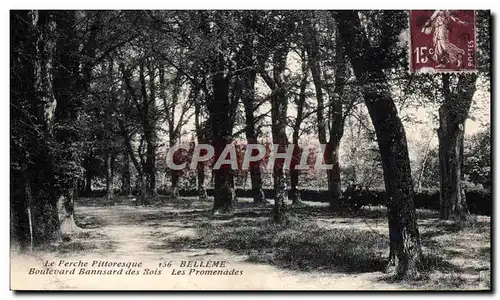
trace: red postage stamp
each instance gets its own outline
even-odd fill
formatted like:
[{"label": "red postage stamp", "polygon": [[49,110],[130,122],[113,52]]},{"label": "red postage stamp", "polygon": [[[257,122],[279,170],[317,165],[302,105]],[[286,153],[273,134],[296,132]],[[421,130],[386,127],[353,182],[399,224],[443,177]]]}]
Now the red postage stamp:
[{"label": "red postage stamp", "polygon": [[410,27],[411,33],[410,56],[410,71],[413,73],[433,73],[456,72],[467,72],[476,71],[476,35],[475,10],[412,10],[410,13]]}]

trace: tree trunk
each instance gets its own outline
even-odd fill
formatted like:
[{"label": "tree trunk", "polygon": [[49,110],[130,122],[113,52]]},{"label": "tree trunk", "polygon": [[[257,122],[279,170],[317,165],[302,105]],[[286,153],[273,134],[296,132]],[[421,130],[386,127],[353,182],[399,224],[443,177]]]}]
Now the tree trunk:
[{"label": "tree trunk", "polygon": [[129,155],[127,151],[123,151],[123,162],[121,178],[121,187],[122,195],[129,196],[131,195],[131,185],[130,170]]},{"label": "tree trunk", "polygon": [[416,192],[418,193],[420,192],[422,187],[422,183],[424,179],[424,175],[427,161],[430,148],[430,144],[432,139],[429,139],[429,140],[426,147],[419,172],[418,174],[417,183],[417,188]]},{"label": "tree trunk", "polygon": [[[147,195],[153,199],[157,196],[156,185],[156,164],[155,160],[156,150],[156,134],[154,130],[154,119],[153,115],[155,112],[155,92],[154,80],[150,80],[150,97],[148,97],[145,79],[145,66],[143,61],[139,66],[139,77],[141,84],[142,105],[141,106],[141,117],[144,136],[146,143],[146,162],[144,168],[144,172],[145,178]],[[150,68],[150,77],[154,78],[154,72]]]},{"label": "tree trunk", "polygon": [[414,277],[418,275],[418,268],[421,261],[421,252],[420,237],[417,225],[417,219],[413,199],[413,185],[405,131],[397,112],[396,107],[391,97],[390,88],[384,73],[379,67],[375,51],[386,51],[386,49],[372,49],[356,11],[339,11],[333,13],[337,23],[340,36],[344,43],[346,53],[350,60],[355,74],[362,88],[365,102],[375,129],[382,160],[384,175],[385,186],[388,196],[387,202],[390,244],[390,264],[396,264],[398,278],[409,277]]},{"label": "tree trunk", "polygon": [[[34,11],[31,13],[33,29],[36,33],[36,55],[34,63],[34,89],[36,93],[38,102],[37,105],[38,119],[43,125],[45,140],[46,150],[50,149],[49,145],[54,143],[53,125],[55,118],[55,114],[57,103],[53,90],[53,58],[55,55],[56,39],[55,34],[56,24],[50,12],[46,11]],[[51,234],[57,235],[61,233],[60,220],[57,214],[58,213],[55,199],[48,199],[47,203],[40,203],[38,210],[45,209],[47,212],[38,211],[29,213],[34,215],[34,222],[39,226],[43,224],[49,224],[53,225],[56,221],[58,224],[51,228],[55,232],[44,232],[49,238]],[[39,167],[47,168],[48,173],[42,174],[43,180],[48,184],[52,183],[53,179],[46,176],[54,177],[54,162],[53,151],[48,151],[45,153],[41,153],[39,158],[39,163],[47,162]],[[50,197],[57,197],[57,192],[49,193]]]},{"label": "tree trunk", "polygon": [[[211,102],[207,107],[210,113],[211,119],[210,123],[212,128],[212,141],[214,148],[214,161],[218,160],[224,148],[231,143],[231,115],[229,102],[229,78],[224,77],[223,72],[218,72],[212,76],[213,92]],[[214,176],[215,190],[213,212],[214,214],[221,213],[227,213],[232,211],[232,206],[235,199],[233,179],[233,172],[229,165],[223,165],[218,169],[214,169]],[[220,64],[224,61],[221,56],[218,60]]]},{"label": "tree trunk", "polygon": [[323,158],[327,164],[331,164],[333,168],[327,170],[327,176],[330,208],[337,207],[342,196],[339,157],[338,153],[340,144],[340,140],[343,134],[343,107],[342,107],[344,83],[346,74],[346,65],[341,43],[337,40],[335,43],[336,59],[335,64],[335,92],[331,93],[328,106],[330,107],[331,115],[329,116],[330,126],[330,133],[328,142],[327,142],[325,113],[322,71],[320,63],[321,59],[320,54],[319,44],[316,31],[311,23],[307,20],[306,25],[308,29],[308,48],[307,46],[309,64],[315,88],[317,103],[318,136],[320,144],[326,144],[325,153],[323,153]]},{"label": "tree trunk", "polygon": [[232,208],[235,197],[235,194],[232,182],[233,178],[232,173],[230,169],[221,167],[219,170],[215,170],[214,188],[215,190],[213,212],[215,214],[224,213],[228,213],[232,211]]},{"label": "tree trunk", "polygon": [[339,152],[340,142],[344,132],[344,120],[345,120],[343,108],[344,94],[344,87],[347,75],[347,63],[345,60],[345,55],[342,43],[338,38],[335,43],[336,60],[335,63],[335,86],[333,94],[330,95],[331,108],[330,123],[330,134],[328,143],[325,152],[326,155],[325,160],[327,164],[332,164],[332,169],[327,170],[329,197],[330,195],[330,207],[334,208],[338,206],[342,197],[341,180],[341,173],[339,159]]},{"label": "tree trunk", "polygon": [[175,170],[171,170],[171,193],[172,197],[176,198],[179,197],[179,191],[178,187],[179,177],[179,171]]},{"label": "tree trunk", "polygon": [[[254,105],[255,101],[254,92],[254,88],[256,75],[255,71],[251,71],[250,74],[243,74],[243,83],[242,100],[245,110],[245,133],[248,144],[258,144],[254,112]],[[251,182],[254,201],[256,203],[262,203],[265,201],[264,194],[262,187],[262,179],[260,167],[260,162],[251,162],[249,166],[250,170]]]},{"label": "tree trunk", "polygon": [[207,192],[204,185],[205,179],[205,169],[203,165],[197,167],[197,176],[198,190],[199,200],[204,200],[208,199],[208,198]]},{"label": "tree trunk", "polygon": [[91,197],[92,195],[92,179],[91,172],[88,170],[86,170],[85,173],[85,193],[87,197]]},{"label": "tree trunk", "polygon": [[113,174],[112,168],[113,162],[112,164],[113,159],[112,155],[108,153],[107,155],[106,153],[106,200],[109,202],[113,201],[114,197],[114,193]]},{"label": "tree trunk", "polygon": [[286,181],[285,174],[283,168],[278,167],[273,171],[274,187],[275,194],[274,199],[275,201],[273,211],[273,220],[278,224],[282,224],[287,222],[286,209],[286,204],[285,202],[288,197],[286,189]]},{"label": "tree trunk", "polygon": [[[254,113],[256,100],[255,97],[255,91],[256,71],[252,69],[245,72],[241,75],[242,79],[242,91],[241,100],[244,106],[245,112],[245,133],[248,144],[258,144],[257,136],[258,138]],[[252,190],[254,201],[256,203],[264,203],[265,201],[264,193],[262,187],[262,177],[259,162],[251,162],[249,167],[250,171]],[[244,41],[242,52],[242,64],[246,66],[251,66],[255,64],[253,57],[253,38],[251,35],[250,38]],[[246,25],[251,26],[251,22],[248,18]]]},{"label": "tree trunk", "polygon": [[[288,141],[286,133],[286,123],[288,99],[283,76],[286,66],[286,60],[288,52],[288,46],[283,45],[279,45],[273,54],[273,76],[275,85],[271,102],[272,133],[273,143],[279,145],[278,152],[284,152],[288,145]],[[286,179],[282,163],[275,162],[275,168],[273,173],[275,197],[275,202],[273,214],[274,220],[278,224],[286,222],[286,214],[285,216],[286,205],[285,201],[288,197],[286,189]]]},{"label": "tree trunk", "polygon": [[[197,138],[198,144],[203,144],[207,142],[206,132],[207,132],[205,128],[202,128],[201,121],[201,117],[202,105],[199,98],[199,88],[192,87],[197,90],[191,92],[192,98],[191,100],[195,103],[195,127]],[[205,163],[198,163],[197,167],[197,176],[198,192],[199,200],[204,200],[208,199],[207,192],[205,188]]]},{"label": "tree trunk", "polygon": [[317,123],[318,137],[320,144],[327,144],[326,125],[324,115],[324,102],[323,83],[321,78],[322,70],[321,72],[319,44],[317,39],[316,32],[313,27],[309,20],[306,20],[306,25],[308,29],[308,37],[307,48],[309,64],[313,81],[315,88],[316,97],[317,101]]},{"label": "tree trunk", "polygon": [[[301,201],[301,197],[300,192],[298,188],[299,182],[299,170],[295,169],[291,169],[290,172],[290,186],[291,186],[289,194],[289,199],[292,200],[292,204],[299,204]],[[298,145],[295,146],[298,147]]]},{"label": "tree trunk", "polygon": [[341,180],[340,166],[339,159],[339,150],[340,142],[334,139],[330,139],[325,149],[326,159],[325,158],[326,164],[332,164],[332,168],[327,170],[327,174],[329,197],[329,203],[331,208],[335,208],[339,205],[339,201],[342,197]]},{"label": "tree trunk", "polygon": [[139,196],[139,201],[137,201],[137,204],[142,205],[147,205],[148,203],[147,199],[148,193],[147,183],[145,177],[145,175],[141,172],[139,172],[138,177],[139,189],[139,193],[138,198]]},{"label": "tree trunk", "polygon": [[294,153],[292,161],[292,165],[290,171],[290,183],[291,187],[289,197],[292,201],[293,204],[299,204],[301,201],[301,197],[299,189],[298,191],[299,179],[299,175],[300,171],[295,167],[300,163],[301,151],[299,144],[299,138],[301,126],[303,122],[304,118],[304,106],[307,97],[306,93],[308,82],[308,64],[305,58],[306,54],[305,49],[302,49],[301,55],[302,59],[302,78],[300,83],[299,94],[295,101],[297,112],[296,118],[293,126],[292,141],[294,145]]},{"label": "tree trunk", "polygon": [[[56,69],[53,65],[53,60],[56,54],[56,17],[49,11],[34,11],[31,13],[32,19],[32,24],[37,35],[36,46],[36,57],[34,63],[35,78],[34,87],[39,103],[38,117],[44,124],[45,141],[46,145],[56,145],[64,141],[71,142],[71,135],[55,131],[53,125],[56,119],[63,124],[69,124],[75,116],[73,107],[61,115],[62,107],[66,108],[68,103],[61,97],[61,103],[59,103],[54,92],[54,80],[53,75]],[[57,225],[52,229],[56,236],[70,234],[79,229],[76,225],[73,218],[74,210],[73,196],[75,179],[65,172],[59,172],[54,166],[66,163],[69,161],[58,161],[59,156],[55,155],[54,150],[49,150],[45,155],[47,164],[43,167],[53,171],[45,173],[43,179],[55,190],[50,195],[55,198],[48,201],[49,206],[39,205],[43,209],[47,209],[46,213],[35,213],[35,215],[42,216],[42,220],[37,220],[46,223],[54,223],[53,218],[57,219]],[[65,83],[65,87],[71,86]],[[66,148],[61,151],[68,151]],[[64,105],[59,108],[59,104]]]},{"label": "tree trunk", "polygon": [[470,215],[466,202],[464,189],[462,185],[463,174],[462,173],[464,138],[465,124],[472,101],[472,98],[476,88],[475,85],[477,75],[460,75],[457,86],[453,89],[450,88],[450,74],[444,74],[442,78],[444,102],[439,110],[439,118],[440,126],[438,130],[439,148],[440,192],[440,218],[445,219],[455,219],[461,221],[467,220]]},{"label": "tree trunk", "polygon": [[136,201],[136,204],[147,205],[146,199],[147,195],[147,186],[143,169],[142,165],[139,161],[134,154],[134,151],[131,144],[131,138],[128,133],[122,121],[119,120],[123,138],[124,138],[124,142],[130,158],[137,172],[136,185],[139,185],[139,196],[138,194],[139,201]]}]

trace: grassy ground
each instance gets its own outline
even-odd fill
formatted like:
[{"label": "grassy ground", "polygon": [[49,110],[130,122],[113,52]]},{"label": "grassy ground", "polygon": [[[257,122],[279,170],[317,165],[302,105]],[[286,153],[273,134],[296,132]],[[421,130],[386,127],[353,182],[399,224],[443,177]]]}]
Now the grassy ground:
[{"label": "grassy ground", "polygon": [[287,281],[300,282],[294,286],[312,289],[332,288],[337,289],[488,289],[490,264],[490,218],[475,216],[473,222],[464,227],[452,222],[439,220],[436,211],[418,210],[418,216],[425,266],[421,280],[410,282],[394,282],[391,276],[382,272],[388,255],[388,233],[385,209],[380,207],[367,207],[357,212],[343,212],[331,213],[325,204],[307,202],[300,206],[288,208],[289,221],[286,226],[274,225],[271,220],[272,201],[266,205],[256,206],[248,199],[239,199],[232,214],[213,216],[211,212],[212,201],[199,201],[195,198],[184,198],[174,199],[160,198],[158,203],[149,207],[132,206],[129,199],[122,198],[114,205],[103,205],[103,199],[92,198],[79,200],[77,204],[76,222],[84,231],[71,240],[55,244],[48,251],[59,256],[105,255],[117,258],[186,259],[223,259],[233,262],[253,274],[248,280],[255,280],[263,276],[270,277],[268,286],[261,282],[251,284],[253,288],[272,287],[271,283],[279,277],[280,284]]}]

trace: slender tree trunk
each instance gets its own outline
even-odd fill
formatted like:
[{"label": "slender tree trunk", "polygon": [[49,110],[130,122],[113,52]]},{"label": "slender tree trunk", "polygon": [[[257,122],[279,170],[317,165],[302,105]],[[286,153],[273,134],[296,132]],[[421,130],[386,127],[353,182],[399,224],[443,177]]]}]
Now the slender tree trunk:
[{"label": "slender tree trunk", "polygon": [[440,192],[440,217],[443,219],[456,219],[462,221],[467,220],[470,215],[466,202],[464,189],[462,185],[463,176],[462,172],[465,123],[471,106],[473,95],[476,89],[475,84],[477,75],[460,75],[457,85],[454,89],[451,88],[450,77],[449,73],[442,76],[444,102],[439,110],[439,118],[440,126],[438,130],[439,148]]},{"label": "slender tree trunk", "polygon": [[[301,197],[300,192],[298,188],[299,182],[299,170],[292,168],[290,171],[290,183],[291,189],[290,187],[289,199],[293,201],[292,202],[293,204],[297,204],[301,202]],[[299,147],[297,143],[294,147]]]},{"label": "slender tree trunk", "polygon": [[143,169],[141,162],[137,159],[134,153],[131,142],[130,137],[122,121],[119,120],[123,138],[124,138],[124,142],[130,158],[137,172],[136,185],[138,185],[139,191],[139,196],[138,194],[139,201],[136,201],[136,204],[140,204],[143,205],[147,204],[146,200],[147,194],[147,186]]},{"label": "slender tree trunk", "polygon": [[341,43],[336,40],[335,47],[336,52],[335,71],[335,90],[332,96],[329,103],[331,114],[329,117],[330,125],[330,134],[328,142],[327,141],[324,99],[323,85],[320,51],[316,31],[310,22],[306,20],[306,25],[308,29],[308,45],[307,50],[309,55],[308,58],[316,94],[317,102],[318,137],[320,144],[326,144],[325,152],[323,156],[326,163],[333,165],[333,168],[327,170],[327,176],[330,205],[331,209],[337,207],[342,196],[339,157],[338,153],[340,144],[340,140],[343,134],[343,112],[342,101],[343,91],[346,72],[346,65]]},{"label": "slender tree trunk", "polygon": [[[254,92],[254,88],[256,75],[255,71],[253,71],[243,75],[243,85],[242,100],[245,110],[245,115],[246,127],[245,131],[248,144],[258,144],[254,112],[254,105],[255,101]],[[251,162],[249,167],[250,171],[252,189],[254,201],[256,203],[262,203],[265,201],[264,194],[262,187],[262,177],[259,162]]]},{"label": "slender tree trunk", "polygon": [[[288,99],[285,88],[283,73],[286,67],[286,61],[288,50],[288,46],[283,45],[279,45],[273,54],[273,75],[275,86],[274,94],[271,101],[272,133],[273,143],[279,145],[278,152],[285,152],[288,145],[288,139],[286,133],[286,122]],[[282,163],[276,162],[273,174],[274,181],[275,203],[273,213],[274,221],[277,223],[282,223],[286,222],[286,217],[285,213],[286,209],[286,205],[285,201],[288,197],[286,189],[286,179]]]},{"label": "slender tree trunk", "polygon": [[107,155],[106,153],[106,200],[109,202],[113,201],[114,197],[114,189],[113,178],[112,173],[113,175],[112,166],[113,162],[112,164],[113,159],[112,155],[108,153]]},{"label": "slender tree trunk", "polygon": [[318,44],[316,33],[309,21],[306,21],[309,28],[309,42],[307,43],[308,47],[308,54],[309,64],[313,81],[315,88],[316,97],[317,101],[317,123],[318,137],[320,144],[327,144],[326,125],[324,115],[324,102],[323,83],[321,77],[322,72],[321,70],[320,59],[319,42]]},{"label": "slender tree trunk", "polygon": [[130,168],[129,155],[127,151],[124,151],[122,155],[123,155],[123,162],[121,178],[121,186],[122,194],[126,196],[130,196],[131,194],[131,187]]},{"label": "slender tree trunk", "polygon": [[[256,100],[255,95],[256,70],[248,70],[241,75],[242,79],[242,91],[241,100],[244,106],[245,112],[245,133],[248,144],[258,144],[257,136],[258,138],[254,113]],[[254,201],[256,203],[265,203],[265,198],[262,186],[262,177],[259,162],[251,162],[249,167],[250,171],[252,190]],[[253,57],[253,36],[244,41],[242,52],[242,65],[251,66],[255,64]],[[248,17],[246,20],[247,27],[251,28],[252,22]]]},{"label": "slender tree trunk", "polygon": [[[195,104],[195,127],[197,138],[198,144],[202,144],[206,143],[208,139],[206,138],[207,133],[206,129],[202,128],[201,121],[201,115],[202,105],[200,101],[200,93],[198,87],[192,87],[196,91],[191,91],[192,99],[191,99]],[[208,199],[207,192],[205,188],[205,163],[198,163],[197,168],[197,176],[198,192],[199,200],[204,200]]]},{"label": "slender tree trunk", "polygon": [[325,158],[326,164],[332,164],[332,168],[327,170],[328,189],[329,193],[330,207],[333,208],[337,207],[339,205],[339,201],[342,197],[341,180],[340,166],[339,159],[339,150],[340,142],[334,138],[331,138],[327,145],[325,149]]},{"label": "slender tree trunk", "polygon": [[171,170],[171,191],[172,197],[176,198],[179,197],[179,190],[178,186],[179,178],[179,172],[175,170]]},{"label": "slender tree trunk", "polygon": [[342,197],[341,180],[341,175],[339,159],[339,154],[340,142],[344,132],[344,120],[345,120],[343,108],[344,94],[344,87],[347,75],[347,63],[345,60],[345,55],[342,43],[338,38],[335,44],[336,55],[335,67],[335,86],[333,95],[330,96],[331,105],[330,126],[330,134],[328,143],[326,148],[325,159],[327,164],[332,164],[332,169],[327,170],[328,184],[328,188],[330,197],[330,207],[334,208],[338,206]]},{"label": "slender tree trunk", "polygon": [[[154,130],[154,123],[155,103],[154,99],[155,95],[154,91],[155,89],[154,84],[154,80],[150,80],[150,97],[148,97],[145,79],[145,63],[141,62],[139,66],[139,77],[141,84],[141,89],[142,103],[140,113],[141,111],[141,118],[144,135],[146,143],[146,160],[144,168],[144,177],[143,179],[146,183],[146,193],[149,197],[154,198],[157,196],[156,187],[156,174],[155,166],[156,144],[156,138]],[[150,69],[149,77],[154,77],[154,73]]]},{"label": "slender tree trunk", "polygon": [[200,200],[204,200],[208,199],[207,191],[206,191],[204,183],[205,181],[205,169],[203,165],[202,166],[198,166],[197,170],[197,174],[198,192],[199,198]]},{"label": "slender tree trunk", "polygon": [[372,49],[356,11],[339,11],[333,13],[337,23],[340,36],[344,43],[346,53],[350,60],[355,74],[361,85],[365,101],[367,107],[375,129],[382,160],[385,185],[388,196],[387,208],[388,212],[390,247],[390,263],[395,263],[398,277],[414,277],[418,275],[418,268],[421,262],[421,252],[420,237],[417,225],[417,219],[413,199],[413,185],[405,131],[392,98],[387,80],[379,66],[375,51],[386,51],[386,49]]},{"label": "slender tree trunk", "polygon": [[140,172],[138,172],[137,181],[138,179],[139,187],[139,193],[138,198],[139,196],[139,201],[137,201],[137,204],[142,205],[147,205],[148,203],[147,199],[148,193],[147,182],[144,173]]},{"label": "slender tree trunk", "polygon": [[85,173],[85,193],[87,197],[91,197],[92,195],[92,179],[91,172],[88,170],[86,170]]},{"label": "slender tree trunk", "polygon": [[299,204],[301,201],[301,197],[300,192],[298,188],[299,182],[299,177],[300,171],[295,167],[300,163],[301,151],[302,151],[299,145],[299,138],[301,126],[303,122],[304,118],[304,106],[307,98],[306,93],[308,82],[309,65],[305,58],[306,54],[305,49],[302,49],[301,58],[302,56],[302,78],[300,84],[299,94],[295,102],[297,110],[297,113],[295,121],[293,125],[292,142],[294,146],[294,152],[290,174],[290,183],[291,187],[289,197],[292,201],[293,204]]},{"label": "slender tree trunk", "polygon": [[422,185],[424,178],[425,169],[428,158],[428,156],[430,148],[431,139],[429,139],[429,140],[426,147],[419,172],[417,180],[417,187],[416,192],[418,193],[421,191]]}]

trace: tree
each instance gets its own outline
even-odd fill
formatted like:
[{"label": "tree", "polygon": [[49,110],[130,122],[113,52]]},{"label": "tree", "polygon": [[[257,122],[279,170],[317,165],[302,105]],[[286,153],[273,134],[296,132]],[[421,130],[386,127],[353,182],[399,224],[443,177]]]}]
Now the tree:
[{"label": "tree", "polygon": [[[268,17],[268,26],[261,28],[259,33],[263,38],[263,43],[267,49],[272,49],[272,51],[263,52],[259,58],[260,70],[260,75],[271,90],[271,114],[272,124],[271,128],[273,143],[278,146],[277,152],[284,152],[287,148],[289,143],[286,131],[286,126],[288,102],[288,97],[287,90],[290,84],[286,79],[284,74],[287,64],[287,58],[290,48],[292,33],[296,26],[295,15],[291,12],[273,12]],[[276,160],[273,171],[273,175],[275,196],[275,204],[273,212],[273,218],[276,223],[282,223],[286,220],[285,213],[286,206],[285,201],[287,197],[286,186],[286,180],[283,163]],[[272,67],[271,74],[264,68],[269,56],[272,58]]]},{"label": "tree", "polygon": [[462,171],[464,134],[465,124],[472,101],[472,97],[475,91],[475,84],[477,75],[460,75],[456,87],[451,90],[450,81],[450,74],[444,74],[442,78],[444,100],[439,110],[439,120],[440,126],[438,130],[439,145],[440,187],[440,217],[446,219],[455,216],[462,220],[466,219],[469,214],[462,185],[463,177]]},{"label": "tree", "polygon": [[477,133],[465,140],[464,151],[464,160],[463,173],[467,178],[470,181],[475,184],[480,184],[483,188],[490,189],[492,184],[491,177],[491,128],[487,127],[486,129]]},{"label": "tree", "polygon": [[[246,138],[249,144],[257,144],[258,133],[256,125],[255,110],[259,107],[255,95],[255,84],[257,76],[257,70],[254,56],[255,48],[254,43],[256,39],[256,34],[258,18],[253,12],[250,16],[244,16],[242,22],[244,27],[247,32],[247,36],[243,41],[243,45],[241,49],[240,62],[240,66],[248,69],[241,74],[242,93],[241,98],[245,112],[245,130]],[[252,162],[250,165],[250,173],[254,202],[259,203],[263,203],[265,200],[264,193],[262,187],[262,177],[260,168],[260,164],[256,162]],[[251,155],[257,155],[256,152]]]},{"label": "tree", "polygon": [[[137,151],[138,159],[135,156],[131,141],[131,137],[128,131],[122,122],[121,128],[127,149],[129,149],[129,154],[138,173],[138,178],[140,186],[141,204],[146,204],[150,201],[146,197],[156,197],[155,178],[156,135],[155,128],[158,119],[157,108],[155,104],[154,89],[151,85],[154,77],[152,73],[149,74],[149,78],[151,91],[148,96],[145,75],[145,61],[143,57],[139,63],[139,82],[135,85],[139,85],[139,93],[132,82],[132,70],[126,68],[123,62],[120,67],[122,73],[125,86],[131,99],[138,117],[137,121],[141,126],[141,130],[139,146]],[[144,142],[146,145],[146,153],[143,152]]]},{"label": "tree", "polygon": [[304,121],[305,116],[304,112],[306,104],[307,94],[306,92],[308,83],[308,66],[305,51],[301,50],[301,69],[302,73],[299,85],[299,93],[294,97],[294,101],[297,112],[295,119],[292,126],[292,142],[294,146],[294,153],[291,165],[290,176],[290,183],[291,187],[290,194],[293,204],[300,203],[300,193],[298,189],[299,179],[299,170],[296,168],[299,163],[302,152],[299,143],[299,136],[301,132],[301,127]]},{"label": "tree", "polygon": [[[439,109],[439,122],[440,126],[438,130],[439,148],[440,192],[440,218],[445,219],[453,218],[463,222],[468,219],[470,215],[465,197],[465,192],[462,183],[464,180],[463,168],[464,160],[464,144],[465,122],[467,120],[476,88],[477,74],[460,74],[456,76],[445,74],[442,75],[442,85],[443,101]],[[486,10],[477,14],[477,23],[480,40],[481,41],[477,46],[480,50],[477,55],[483,56],[477,60],[479,71],[489,77],[489,14]]]},{"label": "tree", "polygon": [[[38,133],[35,144],[25,141],[13,147],[25,163],[12,165],[15,178],[20,170],[24,170],[20,174],[24,192],[11,198],[16,208],[18,217],[29,218],[31,243],[51,240],[54,236],[68,235],[79,230],[74,221],[74,196],[78,181],[82,174],[81,161],[81,146],[78,134],[81,125],[78,118],[83,99],[88,95],[93,67],[101,60],[96,55],[96,41],[99,30],[99,21],[98,14],[83,15],[88,19],[87,26],[76,27],[78,19],[82,14],[72,11],[21,11],[12,13],[12,24],[20,27],[14,36],[21,35],[25,37],[13,40],[14,51],[11,57],[14,66],[19,70],[27,70],[27,74],[13,73],[13,80],[18,76],[25,76],[22,82],[13,86],[14,94],[11,101],[12,107],[21,112],[31,125],[27,130],[15,127],[22,124],[14,123],[14,134],[13,141],[22,140],[30,135],[32,130]],[[18,99],[23,94],[29,102]],[[35,202],[32,198],[33,194],[40,195]],[[27,217],[22,211],[24,207],[29,212]],[[19,196],[28,199],[20,202]],[[34,223],[38,224],[35,231]]]},{"label": "tree", "polygon": [[[165,78],[165,72],[162,66],[159,69],[159,78],[161,87],[160,94],[160,98],[162,99],[165,112],[165,117],[168,127],[169,144],[170,148],[180,141],[183,126],[186,124],[189,117],[187,114],[193,104],[197,105],[196,101],[200,90],[198,87],[194,87],[190,90],[190,94],[187,101],[180,101],[180,96],[182,85],[182,81],[183,77],[180,71],[176,71],[175,75],[172,81],[172,91],[170,99],[167,99],[165,88],[167,88]],[[171,174],[172,195],[178,198],[178,184],[180,172],[174,170],[170,170]],[[181,104],[180,113],[178,110],[179,103]],[[176,123],[176,117],[178,118]]]},{"label": "tree", "polygon": [[[398,277],[412,277],[418,275],[418,267],[421,261],[421,252],[420,237],[417,225],[416,214],[413,199],[413,187],[405,131],[397,113],[389,88],[386,76],[382,70],[381,59],[387,48],[372,47],[356,11],[339,11],[333,12],[341,39],[343,40],[346,54],[350,61],[354,72],[362,90],[365,103],[367,107],[375,129],[383,166],[385,186],[388,196],[387,206],[388,212],[390,247],[390,264],[395,264],[397,268]],[[388,34],[385,38],[394,40],[397,38]],[[395,13],[387,11],[383,13],[389,15]]]},{"label": "tree", "polygon": [[[310,17],[305,20],[305,34],[308,56],[308,61],[314,83],[317,102],[317,125],[319,142],[326,145],[323,156],[326,163],[332,165],[332,168],[327,170],[328,186],[331,208],[335,207],[342,196],[339,154],[340,142],[343,136],[345,121],[353,106],[355,97],[349,94],[346,85],[350,75],[348,70],[342,43],[338,37],[336,27],[331,22],[331,17],[315,12],[309,12]],[[322,27],[326,33],[318,34]],[[333,70],[333,76],[327,72]],[[324,103],[327,98],[329,103]],[[322,49],[321,44],[325,45]]]}]

